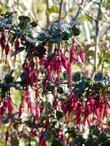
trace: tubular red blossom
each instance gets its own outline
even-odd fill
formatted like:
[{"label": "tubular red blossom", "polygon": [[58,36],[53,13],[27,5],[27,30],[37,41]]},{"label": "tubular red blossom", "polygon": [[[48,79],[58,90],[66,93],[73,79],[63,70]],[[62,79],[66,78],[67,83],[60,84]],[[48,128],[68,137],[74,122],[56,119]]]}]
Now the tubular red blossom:
[{"label": "tubular red blossom", "polygon": [[36,105],[35,111],[36,113],[35,117],[36,115],[36,120],[39,119],[43,111],[44,107],[44,103],[43,102],[39,105]]},{"label": "tubular red blossom", "polygon": [[82,63],[86,64],[85,63],[85,59],[86,61],[85,56],[85,54],[83,50],[81,48],[80,53],[80,55],[79,55],[81,59]]},{"label": "tubular red blossom", "polygon": [[36,116],[35,116],[37,121],[37,119],[39,119],[41,114],[39,105],[37,105],[36,108],[35,112],[36,110]]},{"label": "tubular red blossom", "polygon": [[18,37],[15,41],[15,42],[14,46],[16,51],[18,50],[20,45],[20,41]]},{"label": "tubular red blossom", "polygon": [[13,105],[10,95],[8,95],[6,101],[7,99],[7,105],[9,117],[12,118],[13,110]]},{"label": "tubular red blossom", "polygon": [[81,123],[81,118],[82,108],[80,102],[77,107],[75,113],[76,111],[76,125],[80,125]]},{"label": "tubular red blossom", "polygon": [[31,84],[29,73],[30,73],[29,70],[25,70],[23,73],[25,78],[25,82],[26,86],[29,86],[30,82]]},{"label": "tubular red blossom", "polygon": [[5,106],[4,108],[2,101],[0,104],[0,126],[2,122],[2,117],[5,111]]},{"label": "tubular red blossom", "polygon": [[109,101],[108,95],[104,95],[105,102],[104,115],[106,117],[108,117],[109,111],[109,104],[110,106]]},{"label": "tubular red blossom", "polygon": [[58,76],[58,80],[59,82],[61,72],[62,70],[62,64],[60,60],[57,60],[55,64],[55,71],[57,72]]},{"label": "tubular red blossom", "polygon": [[2,50],[4,50],[6,41],[4,33],[2,31],[0,39],[0,43]]},{"label": "tubular red blossom", "polygon": [[67,108],[66,103],[62,103],[61,108],[65,114],[66,112],[67,114]]},{"label": "tubular red blossom", "polygon": [[34,105],[31,100],[28,100],[28,107],[33,115],[35,116],[35,110]]},{"label": "tubular red blossom", "polygon": [[8,54],[10,49],[9,48],[8,42],[7,45],[5,47],[5,51],[6,57]]},{"label": "tubular red blossom", "polygon": [[46,89],[47,77],[46,75],[46,78],[43,79],[42,84],[44,89]]},{"label": "tubular red blossom", "polygon": [[40,105],[40,111],[42,114],[44,107],[44,102],[42,100],[42,103]]},{"label": "tubular red blossom", "polygon": [[70,88],[72,84],[71,79],[71,73],[72,75],[71,68],[71,62],[69,61],[67,65],[67,69],[68,81],[68,85]]},{"label": "tubular red blossom", "polygon": [[57,97],[56,96],[53,102],[53,106],[52,106],[55,110],[59,107],[58,106],[59,101]]},{"label": "tubular red blossom", "polygon": [[6,98],[3,102],[3,105],[5,109],[8,107],[8,103],[6,102],[8,102]]},{"label": "tubular red blossom", "polygon": [[44,124],[43,129],[47,130],[49,125],[49,120],[48,118]]},{"label": "tubular red blossom", "polygon": [[35,64],[35,63],[32,59],[29,64],[30,69],[33,70],[34,70]]},{"label": "tubular red blossom", "polygon": [[22,92],[22,93],[20,106],[19,107],[19,111],[18,118],[20,119],[24,111],[24,107],[25,95],[25,91]]},{"label": "tubular red blossom", "polygon": [[25,61],[22,65],[23,70],[29,70],[29,66],[27,62]]},{"label": "tubular red blossom", "polygon": [[74,101],[72,96],[70,96],[68,101],[67,108],[67,109],[70,114],[73,110],[74,106]]},{"label": "tubular red blossom", "polygon": [[76,53],[76,46],[73,44],[70,50],[70,62],[71,64],[74,60],[77,61],[78,61],[78,57]]},{"label": "tubular red blossom", "polygon": [[104,111],[104,116],[107,117],[108,117],[109,111],[109,105],[107,104],[105,104]]},{"label": "tubular red blossom", "polygon": [[56,59],[55,51],[46,62],[45,64],[45,68],[50,65],[54,65],[53,64]]},{"label": "tubular red blossom", "polygon": [[27,76],[30,86],[33,86],[34,84],[34,82],[35,84],[38,79],[38,76],[36,72],[33,70],[28,72],[27,70]]},{"label": "tubular red blossom", "polygon": [[19,108],[18,119],[20,119],[24,111],[24,96],[21,97],[21,102]]},{"label": "tubular red blossom", "polygon": [[40,66],[43,66],[46,62],[46,56],[44,54],[43,56],[40,60]]},{"label": "tubular red blossom", "polygon": [[26,101],[28,105],[28,107],[33,115],[35,116],[35,108],[33,102],[31,100],[30,94],[28,90],[26,91],[25,92],[25,96],[24,96]]},{"label": "tubular red blossom", "polygon": [[37,136],[37,132],[36,128],[32,128],[30,132],[32,135],[33,136]]},{"label": "tubular red blossom", "polygon": [[61,51],[60,50],[55,48],[54,52],[50,57],[45,64],[45,67],[47,71],[48,75],[48,79],[52,81],[54,77],[52,77],[52,73],[57,73],[58,77],[58,81],[59,80],[61,71],[63,66],[61,59],[61,55],[60,57],[61,53]]},{"label": "tubular red blossom", "polygon": [[39,146],[49,146],[48,142],[44,137],[44,131],[43,134],[40,136],[39,141]]},{"label": "tubular red blossom", "polygon": [[45,140],[41,140],[39,144],[39,146],[49,146],[47,145]]},{"label": "tubular red blossom", "polygon": [[23,67],[24,73],[23,71],[25,78],[25,83],[28,87],[29,84],[31,87],[35,84],[37,84],[38,76],[37,72],[34,70],[34,68],[35,64],[33,60],[30,60],[32,61],[28,64],[29,63],[25,62],[22,64],[22,69]]},{"label": "tubular red blossom", "polygon": [[65,69],[67,69],[68,59],[65,55],[65,53],[64,55],[61,51],[61,61]]},{"label": "tubular red blossom", "polygon": [[14,54],[14,64],[16,61],[16,55],[19,48],[20,44],[19,38],[17,38],[14,43],[15,50],[13,56]]},{"label": "tubular red blossom", "polygon": [[47,72],[48,76],[48,79],[51,80],[52,80],[52,67],[50,65],[46,67]]},{"label": "tubular red blossom", "polygon": [[[91,95],[88,99],[88,101],[86,101],[84,108],[84,125],[87,120],[88,123],[90,127],[90,120],[88,119],[89,115],[93,113],[93,114],[94,115],[94,100],[92,96]],[[93,116],[93,118],[95,117]]]},{"label": "tubular red blossom", "polygon": [[104,104],[102,103],[100,103],[99,110],[99,120],[100,124],[99,122],[100,125],[104,117]]},{"label": "tubular red blossom", "polygon": [[96,115],[98,118],[100,113],[99,110],[100,103],[99,99],[97,100],[95,100],[94,106],[93,113],[96,114]]},{"label": "tubular red blossom", "polygon": [[65,137],[62,130],[61,129],[57,129],[56,133],[63,142],[65,139]]},{"label": "tubular red blossom", "polygon": [[36,85],[35,94],[35,98],[38,99],[39,95],[39,90],[38,85],[38,81],[36,81]]},{"label": "tubular red blossom", "polygon": [[84,113],[84,125],[86,122],[87,119],[88,121],[89,112],[87,109]]}]

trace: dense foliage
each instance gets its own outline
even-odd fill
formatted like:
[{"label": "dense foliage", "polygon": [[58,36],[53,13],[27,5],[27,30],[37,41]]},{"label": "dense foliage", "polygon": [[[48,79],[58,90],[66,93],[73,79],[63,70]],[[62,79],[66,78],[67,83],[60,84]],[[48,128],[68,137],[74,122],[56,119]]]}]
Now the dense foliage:
[{"label": "dense foliage", "polygon": [[[99,146],[99,144],[104,146],[110,144],[109,137],[104,129],[108,126],[109,103],[110,87],[110,76],[101,72],[96,73],[94,77],[87,77],[86,73],[82,72],[75,72],[73,64],[77,64],[85,69],[86,63],[86,58],[84,50],[81,44],[77,41],[77,37],[80,33],[79,28],[71,23],[60,22],[59,20],[54,22],[43,32],[34,32],[34,28],[38,25],[27,16],[19,16],[18,20],[15,20],[14,13],[8,13],[10,12],[0,15],[0,36],[1,56],[5,64],[9,64],[9,58],[13,63],[13,69],[9,72],[5,74],[0,82],[0,124],[8,124],[7,129],[5,132],[5,139],[7,144],[16,145],[13,143],[19,144],[19,139],[24,138],[29,143],[28,146],[29,146],[33,140],[38,146],[64,146],[81,145],[90,146],[94,145]],[[21,96],[17,97],[20,101],[16,108],[13,102],[13,91],[18,90]],[[86,127],[91,127],[85,138],[82,133],[86,133]],[[22,61],[18,62],[17,57],[22,54]],[[17,68],[20,68],[20,72],[16,72]],[[22,124],[24,128],[21,128]],[[106,127],[102,129],[104,125]]]}]

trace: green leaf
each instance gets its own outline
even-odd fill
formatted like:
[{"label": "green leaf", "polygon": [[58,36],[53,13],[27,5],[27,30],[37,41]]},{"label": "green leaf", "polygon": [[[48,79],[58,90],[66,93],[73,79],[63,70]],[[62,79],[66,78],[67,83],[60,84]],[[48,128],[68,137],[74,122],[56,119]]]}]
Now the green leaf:
[{"label": "green leaf", "polygon": [[61,36],[63,40],[67,40],[72,36],[71,29],[71,25],[67,23],[62,23],[61,26]]},{"label": "green leaf", "polygon": [[98,72],[98,74],[97,72],[94,78],[95,81],[99,81],[103,80],[103,78],[104,76],[102,72]]},{"label": "green leaf", "polygon": [[64,145],[63,141],[59,138],[57,138],[55,137],[52,142],[51,146],[64,146]]},{"label": "green leaf", "polygon": [[62,111],[57,111],[56,114],[58,120],[62,118],[63,118],[64,114]]},{"label": "green leaf", "polygon": [[53,7],[48,8],[47,13],[48,14],[55,13],[59,13],[59,6],[55,5],[51,6]]},{"label": "green leaf", "polygon": [[29,23],[31,21],[29,17],[27,16],[19,16],[19,20],[24,22],[27,23],[25,22]]},{"label": "green leaf", "polygon": [[58,88],[58,93],[61,94],[65,93],[64,92],[63,88],[61,87]]},{"label": "green leaf", "polygon": [[5,77],[5,82],[8,83],[12,83],[14,78],[13,78],[11,74],[6,74]]},{"label": "green leaf", "polygon": [[77,72],[73,74],[72,79],[75,83],[76,82],[80,81],[81,77],[81,72]]},{"label": "green leaf", "polygon": [[74,8],[72,7],[73,8],[69,8],[68,12],[71,13],[75,12],[74,11]]},{"label": "green leaf", "polygon": [[94,56],[94,50],[90,50],[87,52],[87,56]]},{"label": "green leaf", "polygon": [[72,31],[74,35],[74,36],[78,36],[80,33],[80,29],[74,26],[72,27]]},{"label": "green leaf", "polygon": [[39,24],[38,23],[34,21],[29,24],[33,27],[35,27]]},{"label": "green leaf", "polygon": [[75,144],[76,144],[80,145],[78,144],[84,144],[85,140],[80,134],[75,140]]},{"label": "green leaf", "polygon": [[23,47],[19,47],[18,50],[13,53],[12,56],[16,55],[23,51],[25,48]]},{"label": "green leaf", "polygon": [[5,18],[9,18],[11,16],[12,18],[13,12],[7,12],[4,14]]},{"label": "green leaf", "polygon": [[95,126],[91,126],[90,128],[89,135],[91,137],[94,135],[98,136],[100,133],[100,129]]},{"label": "green leaf", "polygon": [[105,143],[107,140],[107,134],[103,132],[99,135],[99,139],[101,143]]},{"label": "green leaf", "polygon": [[31,21],[29,17],[27,16],[19,16],[20,23],[19,24],[19,25],[21,29],[25,29],[30,21]]},{"label": "green leaf", "polygon": [[44,134],[44,138],[45,140],[49,140],[51,137],[51,135],[49,131],[46,131]]},{"label": "green leaf", "polygon": [[61,37],[52,37],[51,40],[53,43],[60,43],[61,39]]},{"label": "green leaf", "polygon": [[38,33],[37,40],[42,41],[44,41],[50,37],[44,33]]}]

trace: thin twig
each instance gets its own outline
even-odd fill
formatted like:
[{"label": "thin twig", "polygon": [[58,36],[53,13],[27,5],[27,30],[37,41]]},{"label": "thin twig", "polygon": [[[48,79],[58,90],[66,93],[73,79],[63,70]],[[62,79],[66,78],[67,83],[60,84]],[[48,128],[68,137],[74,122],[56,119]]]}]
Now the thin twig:
[{"label": "thin twig", "polygon": [[[47,21],[47,28],[49,26],[49,22],[50,22],[48,13],[46,11]],[[46,0],[46,4],[47,10],[48,12],[49,6],[49,2],[50,1]]]},{"label": "thin twig", "polygon": [[96,31],[95,40],[95,51],[94,60],[94,64],[92,73],[92,77],[94,77],[95,72],[96,72],[98,60],[98,52],[99,38],[99,23],[101,11],[101,5],[103,1],[104,0],[101,0],[98,6],[100,6],[98,8],[98,12],[97,17],[95,21],[95,27]]},{"label": "thin twig", "polygon": [[82,10],[87,16],[93,20],[96,20],[93,16],[88,13],[86,12],[88,11],[85,11],[84,7],[79,3],[75,0],[75,2]]},{"label": "thin twig", "polygon": [[61,18],[61,14],[62,8],[63,0],[61,0],[60,4],[59,15],[59,21]]},{"label": "thin twig", "polygon": [[[78,10],[74,18],[76,21],[76,19],[78,16],[81,10],[81,7],[79,6]],[[85,0],[82,0],[80,4],[82,7],[82,5],[84,1]]]}]

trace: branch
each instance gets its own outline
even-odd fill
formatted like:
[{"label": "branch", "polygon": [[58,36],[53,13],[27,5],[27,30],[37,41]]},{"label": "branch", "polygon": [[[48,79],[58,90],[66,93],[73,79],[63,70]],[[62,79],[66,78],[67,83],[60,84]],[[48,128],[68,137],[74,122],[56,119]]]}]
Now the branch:
[{"label": "branch", "polygon": [[75,0],[75,2],[80,8],[80,10],[81,8],[83,12],[90,18],[95,21],[96,20],[93,16],[88,13],[86,12],[88,11],[85,11],[84,7],[79,3]]},{"label": "branch", "polygon": [[[80,5],[79,8],[74,18],[75,20],[77,18],[81,10],[81,9]],[[82,0],[80,4],[82,7],[82,5],[84,1],[85,0]]]},{"label": "branch", "polygon": [[61,0],[60,4],[59,15],[59,21],[61,18],[61,12],[62,8],[63,0]]},{"label": "branch", "polygon": [[95,51],[94,60],[94,64],[92,74],[92,78],[93,78],[97,68],[98,56],[98,51],[99,37],[99,23],[101,11],[101,5],[103,1],[104,0],[101,0],[98,6],[98,12],[97,17],[95,21],[95,27],[96,31],[95,40]]},{"label": "branch", "polygon": [[[47,28],[49,24],[50,19],[49,21],[49,16],[47,12],[46,11],[47,21]],[[49,2],[50,1],[46,0],[46,5],[48,11],[49,8]]]}]

